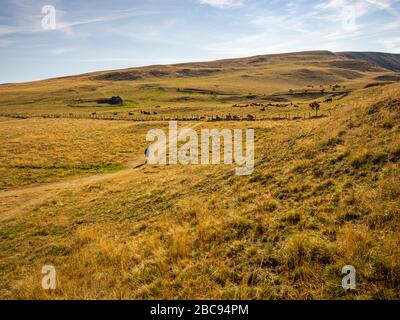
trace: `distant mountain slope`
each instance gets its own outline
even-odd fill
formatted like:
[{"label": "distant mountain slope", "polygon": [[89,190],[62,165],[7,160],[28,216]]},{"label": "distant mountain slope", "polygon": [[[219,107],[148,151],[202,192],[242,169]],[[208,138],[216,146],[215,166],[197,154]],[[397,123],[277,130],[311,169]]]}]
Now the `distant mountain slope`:
[{"label": "distant mountain slope", "polygon": [[396,72],[400,72],[400,54],[395,54],[375,52],[343,52],[337,54],[341,55],[349,59],[354,60],[364,60],[379,66],[388,70]]},{"label": "distant mountain slope", "polygon": [[[290,68],[295,71],[297,69],[302,70],[309,68],[319,68],[313,72],[324,74],[321,69],[322,68],[333,77],[330,81],[339,81],[349,79],[362,78],[361,72],[400,72],[400,55],[396,54],[367,52],[342,52],[336,53],[328,51],[306,51],[303,52],[263,55],[242,58],[230,59],[202,62],[184,63],[171,65],[158,65],[120,70],[98,72],[93,74],[95,80],[116,81],[122,81],[137,80],[149,78],[195,78],[216,75],[223,73],[225,76],[229,73],[241,71],[247,71],[251,73],[266,74],[270,74],[279,69],[282,70]],[[327,77],[323,77],[318,81],[322,81]],[[279,76],[279,72],[276,72],[276,76]],[[289,72],[283,72],[285,75]]]}]

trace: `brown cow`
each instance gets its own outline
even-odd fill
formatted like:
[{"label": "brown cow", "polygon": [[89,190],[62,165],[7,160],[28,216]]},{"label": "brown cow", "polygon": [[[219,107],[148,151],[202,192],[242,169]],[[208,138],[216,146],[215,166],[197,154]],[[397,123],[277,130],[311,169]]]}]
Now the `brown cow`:
[{"label": "brown cow", "polygon": [[320,109],[320,104],[318,102],[314,102],[310,104],[309,105],[311,109],[316,111],[316,116],[318,116],[318,112]]}]

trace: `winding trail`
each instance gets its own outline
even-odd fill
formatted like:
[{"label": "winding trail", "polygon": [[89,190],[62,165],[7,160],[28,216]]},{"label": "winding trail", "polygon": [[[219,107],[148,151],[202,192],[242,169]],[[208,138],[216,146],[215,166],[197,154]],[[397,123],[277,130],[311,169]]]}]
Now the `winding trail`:
[{"label": "winding trail", "polygon": [[[146,167],[143,157],[137,157],[136,159],[128,163],[125,168],[117,172],[111,173],[106,173],[80,177],[68,178],[62,181],[37,185],[29,187],[0,192],[0,222],[10,218],[17,214],[29,213],[33,208],[41,204],[50,198],[65,191],[78,189],[92,184],[106,181],[110,181],[136,171],[141,170]],[[196,123],[184,128],[180,128],[177,137],[178,139],[185,134],[188,129],[194,129],[203,123]]]}]

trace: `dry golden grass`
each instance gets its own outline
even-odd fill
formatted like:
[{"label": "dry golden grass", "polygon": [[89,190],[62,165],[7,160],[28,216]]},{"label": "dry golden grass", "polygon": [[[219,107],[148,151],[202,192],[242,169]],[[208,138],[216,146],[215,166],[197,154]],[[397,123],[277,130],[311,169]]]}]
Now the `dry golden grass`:
[{"label": "dry golden grass", "polygon": [[[400,299],[400,253],[398,245],[400,238],[399,202],[400,108],[400,85],[391,85],[356,92],[343,100],[343,106],[330,118],[307,121],[236,123],[204,123],[202,127],[254,128],[256,133],[256,170],[250,177],[235,176],[233,166],[145,166],[99,181],[54,192],[20,211],[15,211],[0,222],[0,297],[5,298],[36,299],[260,299]],[[122,132],[130,132],[141,137],[149,127],[127,123],[89,122],[28,120],[33,129],[44,134],[51,124],[65,123],[59,135],[49,136],[51,148],[46,151],[46,161],[77,163],[100,163],[110,147],[109,161],[123,165],[129,158],[123,150],[141,150],[144,139],[126,141]],[[31,132],[30,142],[20,141],[21,148],[10,149],[12,160],[17,151],[19,161],[43,161],[32,152],[41,148]],[[50,292],[41,289],[41,268],[46,263],[57,267],[58,289]],[[341,268],[349,263],[357,268],[357,291],[345,292],[341,286]],[[21,122],[8,128],[9,134],[17,139],[20,133],[28,131]],[[92,138],[70,144],[62,143],[70,137],[77,137],[80,129]],[[81,156],[81,148],[98,152],[98,157]],[[24,202],[37,197],[34,191],[26,190]],[[104,139],[107,144],[99,150],[98,142]],[[98,126],[96,130],[87,127],[86,122]]]},{"label": "dry golden grass", "polygon": [[0,165],[0,189],[8,189],[32,184],[55,181],[63,177],[75,175],[114,172],[121,169],[128,163],[143,157],[143,151],[146,145],[145,137],[148,130],[154,126],[165,126],[165,124],[154,123],[150,124],[143,123],[84,120],[28,119],[24,120],[17,120],[3,121],[0,127],[0,157],[2,161]]}]

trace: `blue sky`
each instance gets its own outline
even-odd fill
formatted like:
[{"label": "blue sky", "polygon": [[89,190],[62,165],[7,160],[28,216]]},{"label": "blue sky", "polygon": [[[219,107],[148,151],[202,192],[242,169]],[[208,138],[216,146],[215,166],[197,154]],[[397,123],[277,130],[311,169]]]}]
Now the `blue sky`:
[{"label": "blue sky", "polygon": [[[156,64],[210,60],[263,54],[311,50],[352,51],[379,51],[400,53],[400,0],[300,0],[296,1],[270,0],[125,0],[0,0],[0,83],[26,81],[87,72]],[[42,27],[43,14],[42,7],[52,5],[56,11],[55,30],[47,30]]]}]

